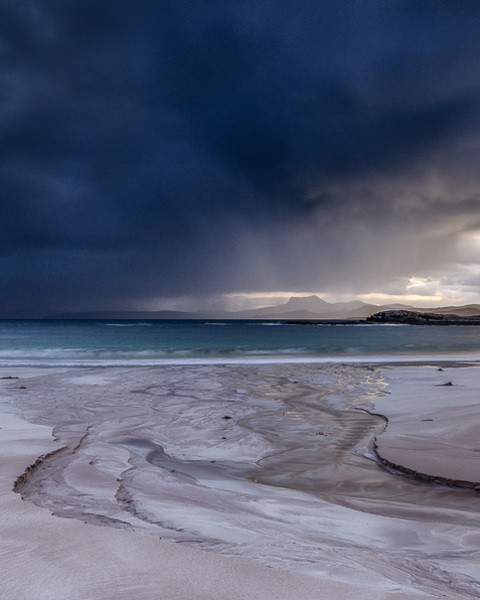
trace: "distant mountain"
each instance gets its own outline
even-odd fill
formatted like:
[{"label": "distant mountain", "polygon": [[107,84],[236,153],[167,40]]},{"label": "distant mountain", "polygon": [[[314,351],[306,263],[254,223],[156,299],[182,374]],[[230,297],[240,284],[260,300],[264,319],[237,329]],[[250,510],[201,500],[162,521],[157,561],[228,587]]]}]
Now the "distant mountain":
[{"label": "distant mountain", "polygon": [[476,304],[472,304],[459,307],[460,306],[454,306],[444,307],[433,309],[428,309],[429,312],[433,312],[437,314],[455,314],[459,316],[473,316],[480,315],[480,305]]},{"label": "distant mountain", "polygon": [[[277,315],[290,315],[285,318],[314,318],[312,315],[320,314],[329,309],[332,305],[316,296],[312,295],[307,297],[292,297],[284,304],[255,309],[244,310],[236,313],[236,318],[245,319],[268,318],[282,318]],[[295,313],[300,313],[305,316],[295,317],[291,316]]]},{"label": "distant mountain", "polygon": [[278,307],[287,310],[303,310],[308,311],[314,313],[321,312],[330,306],[330,304],[324,300],[315,295],[304,297],[291,297],[285,304]]},{"label": "distant mountain", "polygon": [[236,314],[236,318],[245,319],[280,319],[284,320],[297,319],[347,319],[364,318],[378,311],[380,307],[359,301],[354,301],[334,303],[330,303],[314,295],[306,297],[292,297],[284,304],[256,309],[252,309],[241,311]]},{"label": "distant mountain", "polygon": [[293,320],[337,320],[364,319],[378,312],[392,310],[402,310],[425,311],[438,314],[455,314],[461,316],[469,316],[480,315],[480,304],[420,309],[407,305],[396,303],[385,305],[374,305],[355,300],[347,302],[330,303],[314,295],[304,297],[292,297],[285,303],[262,308],[245,310],[237,312],[213,313],[204,312],[162,311],[104,311],[81,313],[67,313],[52,315],[45,318],[54,319],[196,319],[238,319]]}]

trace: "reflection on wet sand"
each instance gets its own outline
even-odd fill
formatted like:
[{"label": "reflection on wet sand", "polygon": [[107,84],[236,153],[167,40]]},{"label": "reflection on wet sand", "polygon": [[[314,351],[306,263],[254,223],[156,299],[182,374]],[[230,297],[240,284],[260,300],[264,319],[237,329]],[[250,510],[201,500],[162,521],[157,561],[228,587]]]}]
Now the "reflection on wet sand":
[{"label": "reflection on wet sand", "polygon": [[[286,403],[292,405],[291,410],[280,415],[254,416],[243,423],[250,429],[260,431],[268,438],[284,433],[291,445],[287,450],[260,459],[256,462],[257,467],[251,474],[252,480],[263,484],[286,487],[314,494],[326,500],[368,512],[374,511],[378,514],[408,518],[430,518],[459,524],[470,523],[477,518],[480,511],[480,496],[478,492],[420,480],[383,465],[373,450],[373,439],[386,428],[387,418],[374,414],[361,407],[369,396],[352,397],[339,408],[326,396],[322,398],[305,387],[300,394]],[[295,424],[302,422],[321,423],[321,429],[316,433],[317,437],[298,435]],[[381,394],[381,388],[376,392]]]}]

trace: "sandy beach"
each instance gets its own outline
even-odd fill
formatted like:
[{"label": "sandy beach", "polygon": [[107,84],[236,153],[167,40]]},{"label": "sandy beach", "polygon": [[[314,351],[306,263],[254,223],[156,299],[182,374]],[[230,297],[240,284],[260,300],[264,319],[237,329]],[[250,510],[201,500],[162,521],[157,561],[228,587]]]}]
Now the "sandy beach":
[{"label": "sandy beach", "polygon": [[[0,545],[4,599],[96,598],[145,599],[351,599],[477,598],[480,590],[480,534],[477,484],[480,480],[478,465],[478,365],[425,365],[255,364],[63,369],[2,368],[0,375],[1,446],[0,505],[2,528]],[[25,474],[41,455],[47,457]]]}]

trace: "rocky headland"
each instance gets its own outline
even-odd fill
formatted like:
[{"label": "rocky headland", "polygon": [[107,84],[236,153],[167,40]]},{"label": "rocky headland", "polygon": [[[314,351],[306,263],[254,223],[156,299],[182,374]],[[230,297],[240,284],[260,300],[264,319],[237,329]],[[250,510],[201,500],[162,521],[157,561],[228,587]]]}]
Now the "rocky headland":
[{"label": "rocky headland", "polygon": [[383,323],[400,324],[423,325],[480,325],[480,315],[468,316],[461,316],[454,314],[439,314],[427,312],[424,313],[415,311],[405,310],[388,310],[376,313],[367,318],[365,322],[374,324]]}]

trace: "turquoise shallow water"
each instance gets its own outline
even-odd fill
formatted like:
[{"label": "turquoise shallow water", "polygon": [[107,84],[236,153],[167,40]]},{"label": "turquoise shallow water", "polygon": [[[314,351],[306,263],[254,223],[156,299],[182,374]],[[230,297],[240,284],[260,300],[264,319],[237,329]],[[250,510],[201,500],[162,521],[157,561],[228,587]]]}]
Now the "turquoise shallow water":
[{"label": "turquoise shallow water", "polygon": [[2,320],[0,324],[0,364],[65,364],[149,364],[171,360],[206,360],[229,359],[236,360],[281,359],[346,360],[388,358],[406,360],[425,357],[478,358],[480,354],[480,326],[454,326],[444,327],[422,326],[291,324],[279,321],[166,321],[64,320]]}]

